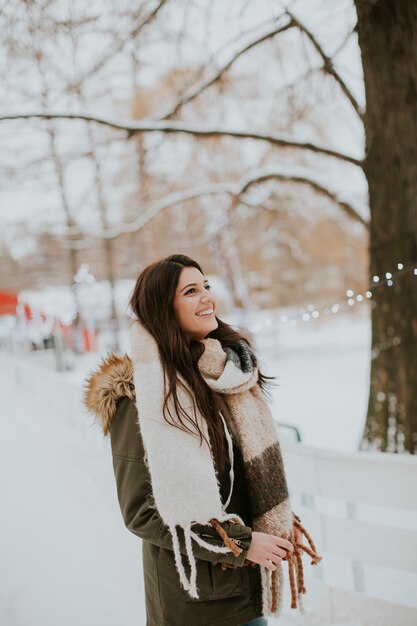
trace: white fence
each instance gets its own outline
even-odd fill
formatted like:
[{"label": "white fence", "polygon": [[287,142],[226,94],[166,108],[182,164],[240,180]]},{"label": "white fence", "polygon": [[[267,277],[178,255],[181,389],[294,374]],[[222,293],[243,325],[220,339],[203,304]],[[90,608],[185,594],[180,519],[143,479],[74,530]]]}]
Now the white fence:
[{"label": "white fence", "polygon": [[307,585],[309,604],[305,603],[309,618],[304,618],[307,623],[350,623],[363,626],[417,626],[417,460],[416,456],[369,452],[342,453],[309,447],[296,443],[282,443],[282,449],[294,510],[300,515],[303,524],[312,537],[323,560],[316,566],[310,566],[308,554],[303,557],[305,573],[314,569],[314,576],[310,574],[311,591]]}]

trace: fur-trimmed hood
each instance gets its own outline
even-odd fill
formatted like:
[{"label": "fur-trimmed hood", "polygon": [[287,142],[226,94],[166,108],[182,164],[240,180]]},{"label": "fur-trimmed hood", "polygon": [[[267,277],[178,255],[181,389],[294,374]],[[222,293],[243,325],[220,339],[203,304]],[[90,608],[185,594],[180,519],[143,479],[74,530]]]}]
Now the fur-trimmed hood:
[{"label": "fur-trimmed hood", "polygon": [[85,381],[84,394],[84,404],[89,412],[94,415],[101,428],[106,437],[109,433],[112,420],[116,412],[117,401],[123,397],[128,397],[135,402],[135,389],[133,381],[133,366],[130,358],[126,353],[123,357],[115,354],[110,354],[100,362],[99,366],[95,371],[91,372]]}]

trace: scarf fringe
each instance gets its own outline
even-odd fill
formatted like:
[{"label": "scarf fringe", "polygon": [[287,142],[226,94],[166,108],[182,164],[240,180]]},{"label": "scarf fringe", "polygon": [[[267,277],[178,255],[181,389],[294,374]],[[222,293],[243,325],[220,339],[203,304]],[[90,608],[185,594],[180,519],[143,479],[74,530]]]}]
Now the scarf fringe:
[{"label": "scarf fringe", "polygon": [[291,538],[294,548],[294,552],[287,555],[291,595],[291,608],[298,608],[303,615],[305,611],[300,594],[305,594],[307,590],[304,583],[304,575],[302,557],[302,550],[312,557],[311,565],[316,565],[323,559],[318,555],[316,547],[309,533],[298,519],[294,519],[294,524],[306,538],[310,546],[310,548],[301,543],[295,542],[294,537]]},{"label": "scarf fringe", "polygon": [[[314,543],[309,533],[298,519],[294,519],[294,523],[301,532],[306,538],[310,546],[295,542],[293,534],[289,539],[294,547],[294,553],[287,553],[288,570],[291,595],[291,609],[299,608],[301,614],[306,614],[301,595],[307,592],[304,581],[304,572],[302,558],[302,551],[306,552],[312,558],[311,565],[317,565],[322,559],[318,554]],[[273,571],[260,565],[262,583],[263,615],[279,617],[281,614],[283,602],[284,580],[282,561],[278,564],[277,570]],[[229,538],[222,527],[217,524],[213,524],[216,529],[225,542],[234,540]],[[245,558],[243,566],[256,566],[257,564]],[[235,565],[223,563],[221,565],[223,569],[236,567]]]},{"label": "scarf fringe", "polygon": [[[182,586],[188,592],[191,597],[198,599],[196,560],[193,552],[191,538],[195,540],[199,545],[212,552],[222,554],[232,552],[235,556],[239,555],[242,551],[233,538],[229,537],[219,522],[229,520],[235,523],[245,524],[237,514],[224,514],[220,520],[212,518],[210,522],[224,542],[225,546],[217,546],[205,541],[196,533],[191,530],[191,523],[183,527],[185,540],[186,554],[190,568],[190,578],[186,574],[180,550],[177,526],[168,526],[172,537],[175,562]],[[302,550],[312,557],[311,565],[317,565],[322,559],[317,553],[314,543],[309,533],[298,520],[293,520],[295,524],[305,536],[311,547],[295,542],[293,537],[289,538],[294,547],[294,552],[287,554],[288,569],[291,595],[291,608],[299,608],[300,613],[305,614],[301,595],[306,593],[302,557]],[[279,617],[282,611],[284,584],[283,566],[281,561],[274,572],[260,565],[262,584],[263,615]],[[243,566],[256,566],[257,564],[245,558]],[[221,563],[223,569],[237,567],[232,564]]]},{"label": "scarf fringe", "polygon": [[263,610],[262,612],[263,616],[269,616],[272,600],[271,576],[271,572],[266,567],[260,566],[261,573],[262,589],[262,596]]},{"label": "scarf fringe", "polygon": [[[198,599],[196,559],[193,552],[191,538],[195,540],[198,544],[212,552],[222,554],[232,552],[237,556],[243,551],[236,543],[234,539],[229,537],[220,524],[218,520],[213,518],[210,522],[220,535],[220,530],[226,546],[216,546],[205,541],[197,534],[191,530],[191,523],[183,526],[187,559],[190,567],[190,576],[188,578],[185,570],[180,549],[177,526],[168,526],[172,539],[175,562],[182,586],[188,592],[191,597]],[[220,517],[220,521],[226,521],[230,520],[236,523],[244,524],[243,520],[237,514],[225,514]]]}]

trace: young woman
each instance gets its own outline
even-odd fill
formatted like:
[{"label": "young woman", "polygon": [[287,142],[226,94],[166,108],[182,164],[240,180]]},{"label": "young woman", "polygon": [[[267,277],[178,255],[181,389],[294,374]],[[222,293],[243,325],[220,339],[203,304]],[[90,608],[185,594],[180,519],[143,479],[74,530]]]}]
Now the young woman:
[{"label": "young woman", "polygon": [[[98,420],[105,436],[109,434],[119,503],[126,527],[142,539],[142,548],[147,626],[264,626],[268,615],[280,615],[283,583],[282,561],[288,562],[293,609],[305,591],[301,555],[301,549],[309,553],[314,564],[320,560],[311,538],[291,509],[276,428],[265,399],[265,387],[268,378],[260,372],[258,361],[248,339],[216,315],[217,302],[208,280],[197,262],[183,255],[172,255],[145,268],[138,278],[130,303],[136,318],[131,331],[131,356],[110,355],[87,380],[85,404]],[[310,543],[310,549],[303,544],[303,532]]]}]

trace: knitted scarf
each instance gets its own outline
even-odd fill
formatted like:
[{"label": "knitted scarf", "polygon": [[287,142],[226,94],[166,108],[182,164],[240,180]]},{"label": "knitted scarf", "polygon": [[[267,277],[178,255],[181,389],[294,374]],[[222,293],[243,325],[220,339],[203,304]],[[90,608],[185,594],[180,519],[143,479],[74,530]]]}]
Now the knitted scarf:
[{"label": "knitted scarf", "polygon": [[[296,608],[298,598],[300,611],[304,612],[300,595],[306,591],[303,579],[301,549],[311,555],[313,565],[321,560],[309,535],[292,512],[276,426],[262,391],[257,384],[258,368],[256,356],[243,339],[223,349],[219,340],[212,338],[202,340],[205,350],[198,362],[199,371],[210,388],[221,394],[228,410],[221,417],[229,450],[231,486],[229,496],[224,504],[221,500],[220,489],[211,451],[204,440],[201,445],[198,437],[172,426],[164,419],[162,408],[167,389],[157,343],[138,319],[131,328],[131,354],[138,417],[145,453],[145,461],[150,472],[154,501],[158,512],[171,534],[176,566],[181,584],[191,597],[198,598],[196,567],[192,546],[193,540],[212,552],[240,554],[241,550],[225,532],[219,523],[227,520],[245,525],[244,521],[236,514],[225,512],[233,489],[233,445],[229,429],[234,435],[242,454],[253,518],[251,526],[253,530],[281,536],[291,541],[295,551],[287,553],[292,600],[291,608]],[[274,572],[261,565],[263,615],[268,616],[279,616],[281,612],[284,580],[281,561]],[[177,386],[178,400],[185,411],[190,410],[204,435],[209,440],[206,421],[193,401],[193,395],[183,376],[177,375],[181,384]],[[213,526],[224,539],[224,547],[208,543],[191,529],[194,523]],[[180,551],[177,526],[183,529],[190,574],[187,578]],[[295,522],[310,542],[310,549],[303,545],[295,543],[293,528]],[[168,401],[169,415],[176,415],[171,396]],[[246,559],[244,565],[254,565]]]}]

